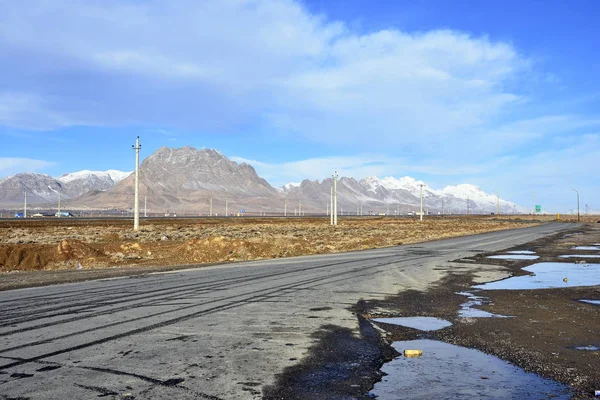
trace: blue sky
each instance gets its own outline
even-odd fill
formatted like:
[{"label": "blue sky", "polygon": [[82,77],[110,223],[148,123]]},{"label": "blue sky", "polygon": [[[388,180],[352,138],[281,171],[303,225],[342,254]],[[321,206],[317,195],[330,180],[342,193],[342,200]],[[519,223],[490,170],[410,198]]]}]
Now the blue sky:
[{"label": "blue sky", "polygon": [[305,178],[322,179],[336,169],[347,176],[413,176],[438,189],[451,184],[472,183],[528,208],[534,198],[549,211],[572,211],[576,199],[571,188],[579,188],[583,204],[600,211],[598,172],[600,153],[600,56],[597,50],[599,1],[504,1],[244,0],[202,1],[78,0],[30,1],[0,0],[0,178],[28,170],[56,175],[79,170],[132,169],[134,137],[141,135],[144,157],[163,145],[215,148],[234,160],[250,162],[273,186]]}]

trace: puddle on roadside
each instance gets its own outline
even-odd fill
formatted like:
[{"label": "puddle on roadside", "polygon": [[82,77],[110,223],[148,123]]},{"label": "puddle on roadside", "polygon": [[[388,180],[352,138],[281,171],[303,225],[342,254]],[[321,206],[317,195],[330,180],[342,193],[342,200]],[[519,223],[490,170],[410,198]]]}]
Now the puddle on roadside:
[{"label": "puddle on roadside", "polygon": [[570,287],[583,286],[594,286],[600,284],[600,264],[547,263],[537,263],[522,269],[525,271],[533,273],[533,275],[517,276],[494,282],[474,286],[474,288],[486,290],[521,290]]},{"label": "puddle on roadside", "polygon": [[477,296],[471,293],[467,292],[459,292],[455,294],[467,296],[468,300],[467,302],[460,305],[461,308],[458,312],[459,317],[464,318],[511,318],[511,316],[506,316],[504,315],[491,313],[486,311],[475,308],[474,307],[489,303],[489,298],[487,297]]},{"label": "puddle on roadside", "polygon": [[583,299],[578,301],[580,301],[581,302],[596,305],[600,305],[600,300],[593,300]]},{"label": "puddle on roadside", "polygon": [[393,347],[400,353],[408,349],[418,349],[424,351],[420,358],[408,358],[401,356],[383,366],[382,370],[386,375],[369,394],[377,399],[388,400],[403,398],[426,399],[441,398],[464,399],[482,398],[505,399],[538,399],[543,398],[568,399],[571,391],[565,386],[556,382],[525,371],[505,361],[477,350],[462,347],[432,340],[413,340],[393,343]]},{"label": "puddle on roadside", "polygon": [[600,246],[576,246],[571,248],[573,249],[571,250],[587,250],[592,251],[596,250],[600,251]]},{"label": "puddle on roadside", "polygon": [[417,329],[423,331],[436,331],[448,327],[453,324],[443,319],[432,317],[396,317],[394,318],[378,318],[372,319],[372,321],[394,325],[397,325]]},{"label": "puddle on roadside", "polygon": [[562,255],[558,257],[560,258],[600,258],[600,255],[586,255],[576,254],[574,255]]},{"label": "puddle on roadside", "polygon": [[528,255],[532,255],[536,254],[536,252],[528,250],[519,250],[515,251],[508,251],[505,253],[510,254],[519,254]]},{"label": "puddle on roadside", "polygon": [[588,345],[586,346],[581,346],[575,347],[576,350],[587,351],[600,351],[600,347],[598,346],[592,345]]},{"label": "puddle on roadside", "polygon": [[539,258],[540,257],[536,255],[514,254],[507,254],[503,255],[499,255],[489,256],[486,258],[491,259],[498,259],[517,260],[535,260]]}]

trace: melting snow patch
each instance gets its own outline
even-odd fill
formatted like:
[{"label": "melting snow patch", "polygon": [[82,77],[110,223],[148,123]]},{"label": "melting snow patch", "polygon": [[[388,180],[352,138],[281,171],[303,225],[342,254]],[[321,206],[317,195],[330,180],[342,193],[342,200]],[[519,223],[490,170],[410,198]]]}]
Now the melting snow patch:
[{"label": "melting snow patch", "polygon": [[510,254],[517,254],[532,255],[536,253],[534,251],[526,250],[520,250],[516,251],[508,251],[505,253]]},{"label": "melting snow patch", "polygon": [[531,255],[514,254],[514,255],[507,254],[505,255],[501,255],[489,256],[486,258],[491,259],[498,259],[517,260],[534,260],[539,258],[539,256]]},{"label": "melting snow patch", "polygon": [[560,263],[539,263],[523,268],[524,271],[533,273],[533,275],[511,277],[504,280],[473,286],[476,288],[486,290],[521,290],[570,287],[583,286],[594,286],[600,284],[600,264],[582,264]]},{"label": "melting snow patch", "polygon": [[600,246],[577,246],[572,248],[574,250],[587,250],[592,251],[596,250],[600,251]]},{"label": "melting snow patch", "polygon": [[434,331],[442,329],[448,327],[453,324],[443,319],[432,317],[398,317],[396,318],[379,318],[373,319],[373,321],[383,323],[402,326],[417,329],[423,331]]},{"label": "melting snow patch", "polygon": [[420,358],[409,358],[401,356],[383,366],[382,371],[386,374],[380,382],[376,384],[370,395],[382,400],[389,400],[403,398],[411,399],[415,398],[424,399],[444,398],[461,399],[491,398],[496,399],[538,399],[543,398],[568,399],[570,395],[569,388],[552,380],[545,379],[533,373],[528,373],[517,367],[496,357],[484,353],[480,351],[431,340],[416,340],[393,343],[393,347],[400,353],[407,349],[418,349],[424,351]]},{"label": "melting snow patch", "polygon": [[581,300],[580,301],[580,302],[596,305],[600,305],[600,300],[593,300],[583,299]]}]

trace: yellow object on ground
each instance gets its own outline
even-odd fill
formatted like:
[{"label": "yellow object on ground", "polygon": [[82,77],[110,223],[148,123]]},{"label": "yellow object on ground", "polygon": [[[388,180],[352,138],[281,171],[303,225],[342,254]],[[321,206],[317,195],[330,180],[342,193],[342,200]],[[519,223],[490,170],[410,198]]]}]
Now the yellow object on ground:
[{"label": "yellow object on ground", "polygon": [[405,350],[404,353],[405,357],[420,357],[423,353],[423,351],[421,350]]}]

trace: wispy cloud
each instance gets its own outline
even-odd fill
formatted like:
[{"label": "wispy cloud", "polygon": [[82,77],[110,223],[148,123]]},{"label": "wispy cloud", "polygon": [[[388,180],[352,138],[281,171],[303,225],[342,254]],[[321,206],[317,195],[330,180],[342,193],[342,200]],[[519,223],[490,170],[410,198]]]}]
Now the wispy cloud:
[{"label": "wispy cloud", "polygon": [[48,161],[31,159],[23,158],[12,158],[0,157],[0,177],[12,175],[16,173],[23,172],[36,172],[41,171],[54,165],[54,163]]},{"label": "wispy cloud", "polygon": [[[186,0],[174,4],[158,1],[149,2],[47,1],[35,0],[27,8],[12,2],[0,2],[0,35],[6,39],[0,43],[3,72],[0,83],[10,83],[17,91],[0,93],[0,124],[27,129],[50,129],[81,124],[108,125],[132,124],[174,126],[190,129],[233,130],[241,124],[262,124],[265,128],[305,138],[310,141],[331,143],[359,141],[372,150],[382,142],[399,146],[423,146],[424,142],[459,135],[484,125],[506,107],[522,100],[519,94],[508,92],[503,83],[528,66],[528,61],[509,44],[448,30],[412,34],[393,29],[358,35],[344,23],[313,15],[296,1],[249,0],[244,2],[201,2]],[[17,52],[31,61],[25,69],[13,55]]]}]

